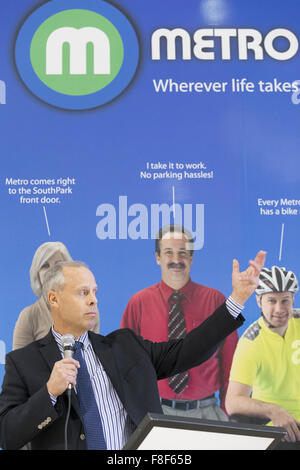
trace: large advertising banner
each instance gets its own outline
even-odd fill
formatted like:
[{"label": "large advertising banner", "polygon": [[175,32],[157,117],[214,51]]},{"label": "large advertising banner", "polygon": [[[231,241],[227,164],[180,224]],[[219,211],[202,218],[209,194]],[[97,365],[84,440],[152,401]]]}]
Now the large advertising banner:
[{"label": "large advertising banner", "polygon": [[[60,241],[67,247],[73,259],[85,261],[93,272],[99,286],[100,331],[103,335],[118,328],[127,302],[134,293],[160,281],[161,274],[155,258],[154,240],[159,228],[168,223],[183,224],[193,234],[195,251],[191,274],[194,281],[217,289],[227,296],[231,293],[232,259],[237,258],[244,270],[260,248],[268,252],[266,266],[285,266],[300,276],[300,196],[299,192],[300,104],[300,3],[296,0],[255,0],[249,1],[227,0],[49,0],[12,0],[1,4],[0,26],[1,248],[0,382],[4,372],[5,354],[12,349],[14,328],[21,311],[38,300],[30,285],[29,272],[34,253],[46,241]],[[239,334],[259,316],[254,295],[247,303],[244,313],[246,321]]]}]

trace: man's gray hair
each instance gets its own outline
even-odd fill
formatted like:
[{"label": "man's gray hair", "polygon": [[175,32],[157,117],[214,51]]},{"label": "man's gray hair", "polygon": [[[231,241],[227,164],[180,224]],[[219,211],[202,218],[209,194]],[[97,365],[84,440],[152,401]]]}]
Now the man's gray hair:
[{"label": "man's gray hair", "polygon": [[31,266],[30,271],[30,279],[31,287],[35,295],[39,298],[42,294],[42,286],[40,280],[39,272],[43,265],[56,253],[60,253],[63,261],[72,261],[72,258],[68,250],[64,244],[60,242],[46,242],[39,246],[34,255]]},{"label": "man's gray hair", "polygon": [[60,262],[54,265],[46,272],[42,288],[42,295],[49,308],[48,293],[52,290],[59,292],[63,290],[65,283],[65,278],[63,273],[63,269],[68,267],[79,268],[85,267],[83,268],[89,269],[85,262],[77,261],[66,261]]}]

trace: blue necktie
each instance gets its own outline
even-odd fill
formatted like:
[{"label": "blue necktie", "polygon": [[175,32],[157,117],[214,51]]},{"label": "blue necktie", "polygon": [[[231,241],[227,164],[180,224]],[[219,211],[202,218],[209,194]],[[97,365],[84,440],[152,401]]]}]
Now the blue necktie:
[{"label": "blue necktie", "polygon": [[81,351],[83,344],[77,341],[75,343],[75,351],[73,357],[80,363],[80,367],[78,370],[76,385],[77,396],[79,400],[80,409],[84,424],[87,445],[87,449],[92,450],[106,450],[106,443],[104,437],[102,425],[90,378],[86,364]]}]

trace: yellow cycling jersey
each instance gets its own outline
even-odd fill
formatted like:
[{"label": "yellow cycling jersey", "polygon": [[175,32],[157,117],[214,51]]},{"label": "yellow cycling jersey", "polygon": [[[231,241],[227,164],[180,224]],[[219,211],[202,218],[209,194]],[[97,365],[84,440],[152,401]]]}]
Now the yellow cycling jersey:
[{"label": "yellow cycling jersey", "polygon": [[293,316],[289,321],[285,336],[283,337],[273,331],[266,324],[262,317],[253,323],[244,333],[239,341],[234,356],[230,376],[230,380],[244,384],[252,387],[252,398],[266,402],[277,404],[282,407],[287,411],[298,421],[300,421],[300,316]]}]

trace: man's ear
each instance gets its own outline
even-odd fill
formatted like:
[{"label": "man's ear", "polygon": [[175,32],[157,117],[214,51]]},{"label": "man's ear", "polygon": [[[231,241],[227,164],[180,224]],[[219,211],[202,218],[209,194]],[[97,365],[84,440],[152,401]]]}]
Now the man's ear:
[{"label": "man's ear", "polygon": [[56,291],[52,290],[51,289],[48,293],[48,297],[47,295],[49,305],[53,308],[57,308],[58,306],[58,296]]},{"label": "man's ear", "polygon": [[155,252],[156,261],[159,266],[160,264],[160,256],[158,252]]}]

